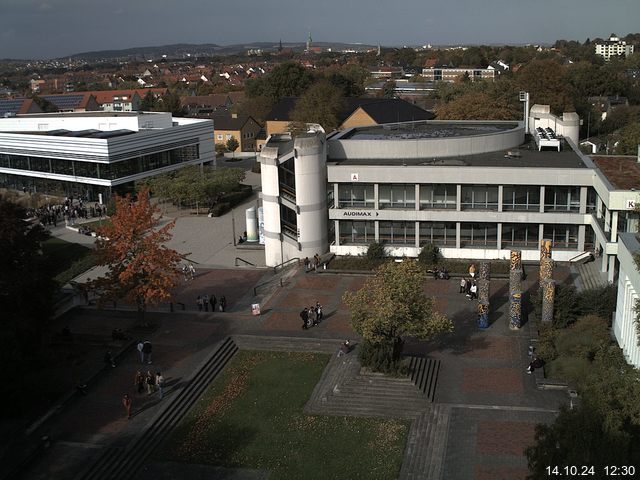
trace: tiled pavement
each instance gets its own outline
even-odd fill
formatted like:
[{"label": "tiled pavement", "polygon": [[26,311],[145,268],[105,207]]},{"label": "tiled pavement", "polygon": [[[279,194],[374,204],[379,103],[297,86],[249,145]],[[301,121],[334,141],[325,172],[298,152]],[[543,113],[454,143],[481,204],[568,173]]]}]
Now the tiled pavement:
[{"label": "tiled pavement", "polygon": [[[475,304],[458,293],[457,281],[428,281],[424,290],[435,297],[436,303],[455,323],[455,331],[428,342],[407,341],[406,353],[431,356],[442,360],[435,402],[449,407],[451,413],[445,440],[443,478],[454,480],[507,478],[513,480],[526,476],[526,461],[521,451],[532,442],[535,423],[552,421],[560,403],[566,400],[564,393],[537,391],[533,377],[525,373],[529,335],[527,324],[517,333],[507,328],[506,280],[492,281],[492,311],[490,328],[479,332],[475,325]],[[169,383],[177,384],[188,380],[194,369],[221,338],[233,333],[319,338],[357,338],[348,323],[348,312],[341,299],[344,291],[359,289],[367,279],[363,276],[305,273],[300,269],[263,301],[261,317],[252,317],[249,313],[253,285],[264,280],[265,270],[220,270],[204,271],[178,293],[186,303],[200,292],[211,294],[223,291],[229,301],[229,313],[202,313],[186,312],[148,314],[159,326],[149,337],[155,346],[154,369],[162,369]],[[133,376],[139,365],[132,351],[114,370],[108,370],[88,395],[75,402],[47,426],[55,438],[54,447],[32,467],[27,478],[64,478],[105,445],[124,444],[131,435],[145,427],[155,411],[157,400],[143,396],[133,398],[139,413],[129,422],[123,418],[120,397],[124,391],[132,391]],[[80,326],[84,320],[99,316],[102,330],[108,331],[115,326],[127,326],[123,313],[82,310],[61,320]],[[302,330],[298,311],[320,300],[324,307],[325,319],[320,325],[309,330]],[[525,288],[534,288],[535,272],[525,282]],[[559,269],[558,277],[569,278],[569,273]]]}]

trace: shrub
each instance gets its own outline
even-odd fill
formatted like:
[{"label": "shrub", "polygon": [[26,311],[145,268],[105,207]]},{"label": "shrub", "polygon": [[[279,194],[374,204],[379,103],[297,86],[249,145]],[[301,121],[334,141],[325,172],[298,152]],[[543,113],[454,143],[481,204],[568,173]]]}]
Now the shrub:
[{"label": "shrub", "polygon": [[387,256],[385,247],[383,243],[373,242],[368,246],[366,257],[370,260],[379,260],[383,259]]},{"label": "shrub", "polygon": [[439,247],[431,243],[427,243],[422,247],[420,252],[418,256],[418,261],[424,265],[427,266],[433,265],[437,263],[439,258]]},{"label": "shrub", "polygon": [[589,360],[593,360],[598,350],[610,343],[609,329],[607,320],[594,315],[588,315],[579,319],[575,324],[566,329],[559,331],[555,343],[556,350],[560,356],[582,357]]},{"label": "shrub", "polygon": [[617,287],[613,284],[609,284],[603,287],[586,290],[578,294],[577,303],[579,317],[592,314],[607,320],[610,326],[612,319],[612,315],[616,308],[617,296]]},{"label": "shrub", "polygon": [[407,373],[408,369],[408,362],[402,359],[400,355],[402,348],[402,342],[395,343],[389,343],[391,342],[375,344],[365,340],[360,344],[358,356],[361,363],[365,367],[377,372],[398,375],[403,375]]},{"label": "shrub", "polygon": [[248,185],[246,186],[243,185],[240,189],[229,193],[222,196],[221,201],[230,204],[232,207],[240,203],[251,196],[253,192],[251,186]]},{"label": "shrub", "polygon": [[[575,287],[563,284],[557,284],[555,293],[554,306],[553,326],[557,328],[564,328],[575,322],[578,314],[578,299]],[[541,319],[542,305],[542,292],[539,290],[531,295],[531,299],[534,311],[537,317]]]},{"label": "shrub", "polygon": [[224,214],[228,211],[230,210],[231,206],[229,203],[224,202],[220,202],[216,204],[210,209],[210,214],[214,217],[218,217]]}]

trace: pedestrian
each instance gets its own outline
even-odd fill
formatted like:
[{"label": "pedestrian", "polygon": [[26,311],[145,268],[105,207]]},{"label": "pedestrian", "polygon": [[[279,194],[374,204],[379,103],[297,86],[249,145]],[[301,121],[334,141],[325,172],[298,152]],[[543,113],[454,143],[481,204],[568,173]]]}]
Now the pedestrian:
[{"label": "pedestrian", "polygon": [[189,269],[187,265],[185,263],[182,267],[182,271],[185,283],[186,282],[187,282],[189,278]]},{"label": "pedestrian", "polygon": [[317,252],[314,256],[314,270],[318,271],[317,270],[320,264],[320,258]]},{"label": "pedestrian", "polygon": [[134,382],[134,386],[136,386],[138,394],[142,394],[144,391],[144,389],[145,380],[144,376],[139,369],[135,376]]},{"label": "pedestrian", "polygon": [[544,361],[538,357],[534,357],[534,359],[529,364],[526,370],[527,373],[530,374],[535,371],[536,368],[542,368],[544,365]]},{"label": "pedestrian", "polygon": [[312,305],[308,310],[308,320],[310,325],[312,326],[316,326],[317,324],[317,314],[315,309]]},{"label": "pedestrian", "polygon": [[141,363],[144,364],[144,357],[143,346],[144,346],[142,341],[139,341],[137,345],[137,350],[139,351],[140,359]]},{"label": "pedestrian", "polygon": [[194,266],[193,264],[189,264],[189,272],[191,280],[193,280],[195,276],[196,271]]},{"label": "pedestrian", "polygon": [[476,271],[476,267],[475,264],[472,263],[469,268],[469,275],[472,279],[475,278]]},{"label": "pedestrian", "polygon": [[147,364],[152,364],[152,344],[148,341],[144,341],[143,344],[143,348],[142,350],[144,354],[143,361],[144,362],[145,358],[147,362]]},{"label": "pedestrian", "polygon": [[465,293],[466,285],[466,280],[463,276],[460,281],[459,292],[460,293]]},{"label": "pedestrian", "polygon": [[339,357],[346,354],[350,352],[351,346],[350,341],[347,339],[341,346],[339,351],[338,353],[338,357]]},{"label": "pedestrian", "polygon": [[308,321],[309,317],[307,308],[306,307],[300,312],[300,316],[303,322],[302,328],[304,329],[308,329]]},{"label": "pedestrian", "polygon": [[152,373],[149,370],[146,375],[146,379],[147,391],[148,395],[151,395],[155,390],[155,378]]},{"label": "pedestrian", "polygon": [[223,294],[220,299],[220,311],[225,313],[227,304],[226,298]]},{"label": "pedestrian", "polygon": [[211,309],[212,312],[215,312],[216,308],[217,301],[216,296],[212,294],[210,297],[210,301]]},{"label": "pedestrian", "polygon": [[198,294],[196,301],[197,306],[199,311],[202,311],[203,309],[203,300],[201,296],[199,295]]},{"label": "pedestrian", "polygon": [[163,397],[164,377],[162,376],[161,372],[157,372],[155,379],[156,387],[158,391],[159,397],[161,400]]},{"label": "pedestrian", "polygon": [[122,403],[126,411],[127,417],[129,419],[131,418],[132,406],[132,401],[131,397],[127,394],[124,394],[122,399]]},{"label": "pedestrian", "polygon": [[208,312],[209,306],[209,299],[207,295],[205,293],[202,297],[202,303],[205,311]]},{"label": "pedestrian", "polygon": [[112,366],[110,367],[115,368],[115,362],[112,355],[111,351],[109,351],[105,353],[104,360],[105,364],[107,364],[107,366]]},{"label": "pedestrian", "polygon": [[470,300],[478,299],[477,298],[477,284],[474,282],[473,282],[470,287]]},{"label": "pedestrian", "polygon": [[318,323],[322,320],[323,316],[322,306],[318,303],[320,302],[316,302],[315,308],[316,312],[317,318]]},{"label": "pedestrian", "polygon": [[310,265],[310,261],[308,257],[305,257],[304,262],[305,272],[306,274],[309,270]]},{"label": "pedestrian", "polygon": [[465,279],[465,292],[467,297],[470,297],[471,279]]}]

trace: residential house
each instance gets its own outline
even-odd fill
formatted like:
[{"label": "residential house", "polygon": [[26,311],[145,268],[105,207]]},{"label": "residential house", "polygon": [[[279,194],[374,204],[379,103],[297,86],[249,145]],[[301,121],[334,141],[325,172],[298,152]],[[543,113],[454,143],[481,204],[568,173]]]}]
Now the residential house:
[{"label": "residential house", "polygon": [[454,82],[459,78],[465,75],[468,75],[471,81],[482,80],[487,80],[494,81],[496,69],[492,68],[468,68],[462,67],[458,68],[446,67],[435,67],[433,68],[423,68],[422,75],[427,81],[433,81]]},{"label": "residential house", "polygon": [[42,111],[38,105],[31,98],[8,98],[6,99],[0,99],[0,118],[13,116],[22,114],[41,113]]},{"label": "residential house", "polygon": [[75,93],[51,95],[44,95],[40,97],[55,105],[60,112],[81,112],[98,111],[102,109],[96,100],[95,96],[89,92],[79,92]]},{"label": "residential house", "polygon": [[612,33],[607,41],[600,43],[596,43],[595,50],[596,55],[602,56],[607,61],[609,61],[611,57],[623,56],[628,57],[634,53],[634,45],[628,44],[624,41],[620,40],[615,33]]},{"label": "residential house", "polygon": [[251,116],[232,113],[223,113],[211,116],[214,123],[214,140],[216,144],[222,144],[226,146],[227,141],[233,137],[238,141],[239,145],[237,151],[248,152],[256,151],[256,138],[262,127]]}]

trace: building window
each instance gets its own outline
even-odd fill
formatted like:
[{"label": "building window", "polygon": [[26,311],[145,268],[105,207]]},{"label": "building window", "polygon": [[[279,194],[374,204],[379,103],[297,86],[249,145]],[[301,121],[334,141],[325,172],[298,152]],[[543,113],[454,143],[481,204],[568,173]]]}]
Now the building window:
[{"label": "building window", "polygon": [[572,225],[560,224],[556,225],[552,224],[544,225],[544,238],[552,240],[552,247],[559,249],[569,249],[573,250],[578,248],[578,243],[577,239],[578,235],[578,225]]},{"label": "building window", "polygon": [[415,222],[401,222],[379,221],[379,242],[384,243],[398,245],[415,245]]},{"label": "building window", "polygon": [[597,193],[594,188],[590,187],[587,190],[587,195],[586,212],[589,213],[596,213],[597,209]]},{"label": "building window", "polygon": [[390,208],[415,209],[415,185],[411,184],[387,184],[378,186],[379,209]]},{"label": "building window", "polygon": [[503,211],[539,211],[540,207],[540,186],[503,186]]},{"label": "building window", "polygon": [[356,183],[352,184],[338,184],[339,208],[362,207],[373,208],[375,204],[374,199],[374,184],[365,184]]},{"label": "building window", "polygon": [[373,221],[339,221],[339,241],[341,245],[356,244],[365,244],[367,245],[375,241],[375,225]]},{"label": "building window", "polygon": [[298,236],[297,227],[297,217],[296,212],[287,207],[283,205],[280,206],[281,229],[282,233],[297,241]]},{"label": "building window", "polygon": [[537,249],[539,244],[539,226],[536,224],[502,224],[502,248],[513,247],[525,247]]},{"label": "building window", "polygon": [[579,212],[580,206],[580,187],[570,187],[560,186],[558,187],[545,187],[545,212]]},{"label": "building window", "polygon": [[419,193],[420,209],[456,209],[457,205],[457,185],[419,185]]},{"label": "building window", "polygon": [[469,186],[462,186],[462,195],[461,206],[463,210],[470,210],[474,209],[481,210],[498,210],[498,186],[476,185],[471,185]]},{"label": "building window", "polygon": [[461,223],[461,231],[460,235],[461,247],[497,247],[497,224],[489,223]]},{"label": "building window", "polygon": [[226,140],[230,140],[232,138],[232,134],[226,134],[225,136]]},{"label": "building window", "polygon": [[224,137],[223,134],[217,134],[217,140],[223,141]]},{"label": "building window", "polygon": [[441,223],[435,222],[420,222],[419,227],[419,244],[422,246],[428,243],[440,246],[456,247],[456,222],[445,222]]}]

